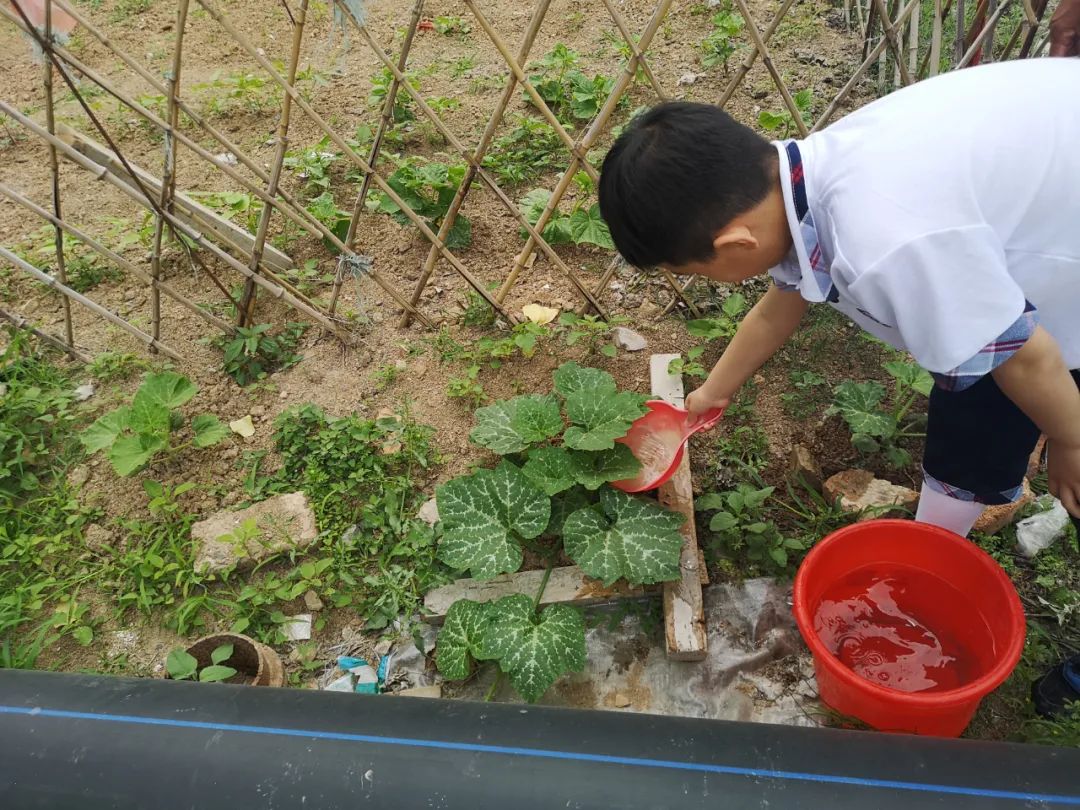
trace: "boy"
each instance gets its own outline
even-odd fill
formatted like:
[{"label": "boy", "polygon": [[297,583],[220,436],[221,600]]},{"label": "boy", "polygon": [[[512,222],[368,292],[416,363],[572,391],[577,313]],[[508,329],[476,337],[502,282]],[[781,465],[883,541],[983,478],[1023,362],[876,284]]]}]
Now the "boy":
[{"label": "boy", "polygon": [[686,399],[694,414],[726,405],[742,384],[794,333],[809,303],[828,302],[870,333],[911,355],[936,378],[930,401],[923,484],[917,518],[966,536],[985,506],[1018,499],[1029,457],[1042,431],[1048,438],[1049,487],[1075,518],[1080,516],[1080,392],[1069,369],[1080,369],[1080,107],[1068,102],[1080,86],[1080,59],[1034,59],[967,69],[922,82],[873,103],[805,140],[771,144],[711,105],[663,103],[639,117],[617,141],[604,161],[599,190],[601,209],[622,257],[641,268],[654,265],[730,283],[769,272],[775,284],[750,312],[704,384]]}]

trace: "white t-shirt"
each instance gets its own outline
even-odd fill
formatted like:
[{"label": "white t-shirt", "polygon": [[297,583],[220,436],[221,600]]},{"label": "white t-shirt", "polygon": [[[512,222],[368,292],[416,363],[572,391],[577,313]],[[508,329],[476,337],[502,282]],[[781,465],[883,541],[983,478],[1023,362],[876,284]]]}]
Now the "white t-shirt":
[{"label": "white t-shirt", "polygon": [[[1080,368],[1080,102],[1080,59],[1050,58],[1000,63],[957,71],[907,87],[873,103],[797,143],[803,161],[807,197],[821,256],[839,298],[833,305],[872,334],[909,353],[928,371],[945,374],[970,360],[1021,317],[1027,300],[1037,308],[1040,324],[1055,337],[1070,368]],[[797,250],[771,273],[780,285],[797,286],[807,301],[825,300],[802,243],[792,196],[789,157],[779,143],[781,179]]]}]

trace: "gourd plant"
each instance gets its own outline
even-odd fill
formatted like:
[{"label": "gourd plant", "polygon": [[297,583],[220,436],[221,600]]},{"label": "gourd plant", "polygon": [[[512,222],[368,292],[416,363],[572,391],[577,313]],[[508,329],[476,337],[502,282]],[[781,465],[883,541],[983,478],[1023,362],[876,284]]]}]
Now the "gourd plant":
[{"label": "gourd plant", "polygon": [[450,607],[437,641],[436,664],[449,681],[467,678],[475,661],[495,661],[517,691],[530,703],[540,697],[562,674],[583,669],[585,661],[585,625],[582,613],[572,606],[553,604],[539,611],[543,591],[560,548],[589,575],[607,586],[622,578],[633,584],[650,584],[678,578],[683,517],[646,499],[633,497],[611,487],[610,482],[635,477],[641,465],[626,446],[615,441],[626,435],[634,420],[646,413],[645,396],[619,390],[610,374],[570,362],[556,369],[553,394],[525,394],[478,409],[471,440],[503,457],[497,466],[454,479],[437,488],[436,496],[443,534],[439,549],[440,560],[483,581],[521,568],[525,548],[547,560],[547,570],[535,598],[517,594],[491,602],[458,601]]},{"label": "gourd plant", "polygon": [[228,429],[214,414],[200,414],[191,420],[192,439],[185,443],[176,443],[173,436],[183,425],[183,418],[177,409],[197,394],[198,388],[187,378],[172,371],[148,375],[136,393],[130,405],[121,406],[103,415],[83,431],[79,439],[89,454],[107,449],[109,459],[118,475],[128,476],[141,468],[160,452],[175,454],[190,446],[205,448],[217,443],[228,434]]}]

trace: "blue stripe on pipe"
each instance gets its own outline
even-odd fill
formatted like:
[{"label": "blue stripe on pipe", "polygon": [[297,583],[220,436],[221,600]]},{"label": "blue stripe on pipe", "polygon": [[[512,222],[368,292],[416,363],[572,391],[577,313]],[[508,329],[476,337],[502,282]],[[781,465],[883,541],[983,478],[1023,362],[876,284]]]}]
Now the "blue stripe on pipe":
[{"label": "blue stripe on pipe", "polygon": [[0,714],[180,728],[304,738],[492,754],[665,769],[779,780],[830,784],[1032,802],[1080,806],[1080,795],[1060,795],[986,789],[968,786],[938,784],[744,767],[541,749],[348,733],[183,720],[0,705]]}]

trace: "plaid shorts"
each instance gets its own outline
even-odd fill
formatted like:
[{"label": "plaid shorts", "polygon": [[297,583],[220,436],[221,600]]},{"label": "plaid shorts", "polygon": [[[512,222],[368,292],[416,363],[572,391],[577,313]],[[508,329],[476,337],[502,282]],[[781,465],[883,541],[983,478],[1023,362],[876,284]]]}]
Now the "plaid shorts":
[{"label": "plaid shorts", "polygon": [[[1001,391],[991,374],[987,374],[974,384],[962,390],[947,391],[936,385],[930,395],[926,446],[923,464],[926,484],[952,497],[992,505],[1009,503],[1019,499],[1030,456],[1040,438],[1040,431],[1030,418]],[[1073,376],[1080,387],[1080,371],[1072,371]]]}]

